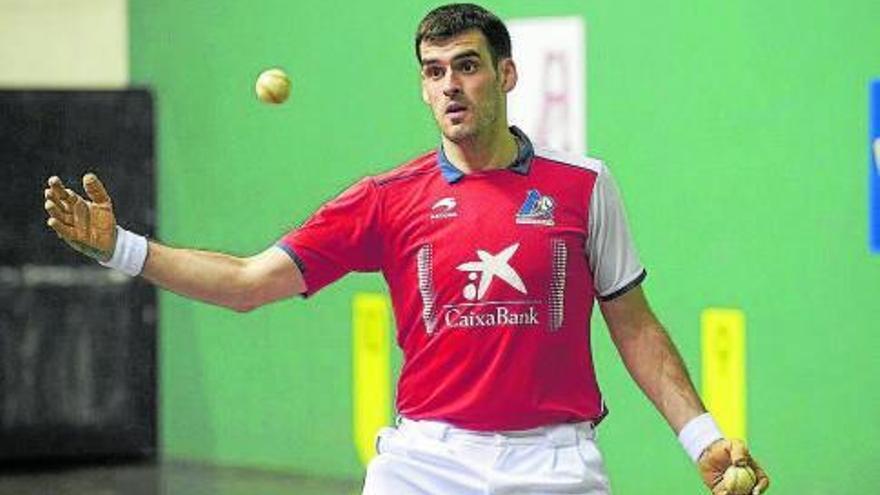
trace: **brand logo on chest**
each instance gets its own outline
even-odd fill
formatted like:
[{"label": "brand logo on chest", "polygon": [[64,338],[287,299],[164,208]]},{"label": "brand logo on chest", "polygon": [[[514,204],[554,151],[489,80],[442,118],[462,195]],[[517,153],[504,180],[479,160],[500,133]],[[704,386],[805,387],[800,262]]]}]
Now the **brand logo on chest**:
[{"label": "brand logo on chest", "polygon": [[547,195],[543,195],[536,189],[532,189],[528,191],[527,196],[516,216],[516,224],[539,225],[551,226],[555,225],[554,216],[555,202],[553,198]]},{"label": "brand logo on chest", "polygon": [[493,279],[497,277],[524,295],[528,293],[522,279],[509,263],[510,260],[519,247],[519,242],[506,248],[494,255],[486,251],[478,249],[477,254],[479,261],[470,261],[458,265],[457,269],[468,273],[468,278],[471,282],[466,285],[463,291],[464,298],[471,301],[483,299]]},{"label": "brand logo on chest", "polygon": [[444,219],[457,217],[458,214],[456,209],[458,205],[454,197],[446,197],[437,201],[431,208],[430,218],[433,220]]},{"label": "brand logo on chest", "polygon": [[537,306],[542,303],[535,300],[512,300],[498,301],[486,300],[487,292],[494,283],[502,283],[523,295],[528,295],[528,290],[520,275],[510,262],[521,245],[517,243],[505,248],[495,254],[481,249],[476,250],[477,260],[467,261],[456,266],[457,270],[467,273],[468,283],[464,286],[462,294],[467,303],[445,305],[443,318],[446,327],[462,329],[501,326],[516,327],[526,326],[531,327],[540,325]]},{"label": "brand logo on chest", "polygon": [[550,282],[537,285],[528,278],[540,276],[535,270],[544,270],[543,263],[533,257],[547,255],[544,249],[530,253],[519,241],[498,250],[476,249],[474,254],[465,254],[464,259],[452,265],[456,271],[464,273],[464,277],[447,272],[442,279],[442,285],[457,292],[449,295],[448,304],[438,302],[434,271],[435,267],[434,246],[429,244],[422,246],[418,253],[418,286],[423,305],[422,316],[427,334],[434,334],[438,326],[456,330],[504,328],[510,329],[545,328],[551,332],[561,328],[564,317],[564,301],[567,249],[563,240],[553,239],[551,245]]}]

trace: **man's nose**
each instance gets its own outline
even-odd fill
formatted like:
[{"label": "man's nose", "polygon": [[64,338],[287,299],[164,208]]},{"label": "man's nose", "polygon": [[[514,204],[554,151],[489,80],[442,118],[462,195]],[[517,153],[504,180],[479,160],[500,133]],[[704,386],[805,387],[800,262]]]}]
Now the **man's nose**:
[{"label": "man's nose", "polygon": [[443,91],[444,95],[448,97],[452,97],[457,95],[461,93],[461,86],[459,78],[454,71],[449,71],[443,80]]}]

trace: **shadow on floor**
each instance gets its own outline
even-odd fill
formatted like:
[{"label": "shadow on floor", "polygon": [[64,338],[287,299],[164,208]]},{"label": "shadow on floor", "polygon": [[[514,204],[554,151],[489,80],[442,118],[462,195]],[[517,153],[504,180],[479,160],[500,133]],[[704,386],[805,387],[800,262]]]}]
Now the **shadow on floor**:
[{"label": "shadow on floor", "polygon": [[82,466],[61,466],[49,468],[32,467],[0,470],[0,495],[360,495],[361,482],[308,478],[281,473],[239,468],[214,467],[199,464],[178,462],[163,463],[113,464]]}]

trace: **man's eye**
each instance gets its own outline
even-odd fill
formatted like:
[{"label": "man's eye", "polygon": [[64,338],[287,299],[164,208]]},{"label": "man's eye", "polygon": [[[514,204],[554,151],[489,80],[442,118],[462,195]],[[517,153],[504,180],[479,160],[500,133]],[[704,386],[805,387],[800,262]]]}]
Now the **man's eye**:
[{"label": "man's eye", "polygon": [[468,74],[476,72],[477,68],[477,64],[472,61],[465,61],[461,63],[460,68],[461,72]]},{"label": "man's eye", "polygon": [[438,79],[443,76],[443,72],[442,68],[438,67],[429,67],[424,70],[424,74],[431,79]]}]

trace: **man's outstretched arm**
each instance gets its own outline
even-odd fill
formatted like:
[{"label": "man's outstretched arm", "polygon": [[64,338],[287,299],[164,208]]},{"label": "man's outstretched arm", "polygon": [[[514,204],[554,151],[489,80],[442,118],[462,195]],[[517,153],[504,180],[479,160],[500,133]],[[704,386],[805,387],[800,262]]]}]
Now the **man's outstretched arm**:
[{"label": "man's outstretched arm", "polygon": [[[684,443],[699,442],[699,437],[707,431],[698,424],[705,419],[706,411],[689,377],[685,364],[667,333],[650,309],[641,287],[637,287],[617,298],[601,303],[600,307],[614,342],[629,373]],[[763,470],[752,460],[744,446],[737,442],[717,438],[699,452],[693,453],[704,481],[714,494],[728,494],[727,490],[720,481],[725,470],[732,464],[740,466],[749,465],[758,475],[757,484],[753,493],[762,493],[770,483]]]},{"label": "man's outstretched arm", "polygon": [[303,278],[298,268],[286,252],[274,246],[254,256],[243,258],[215,252],[169,247],[149,240],[149,251],[142,274],[148,280],[156,285],[184,296],[244,312],[275,301],[291,297],[306,292]]},{"label": "man's outstretched arm", "polygon": [[66,186],[56,177],[50,178],[44,194],[46,211],[50,215],[47,224],[63,240],[75,249],[103,263],[114,266],[121,263],[129,274],[140,274],[156,285],[185,296],[240,311],[246,311],[270,302],[305,292],[303,277],[293,260],[279,248],[272,247],[257,255],[249,257],[239,257],[213,252],[168,247],[117,228],[111,200],[100,180],[94,174],[88,174],[82,178],[88,201]]}]

